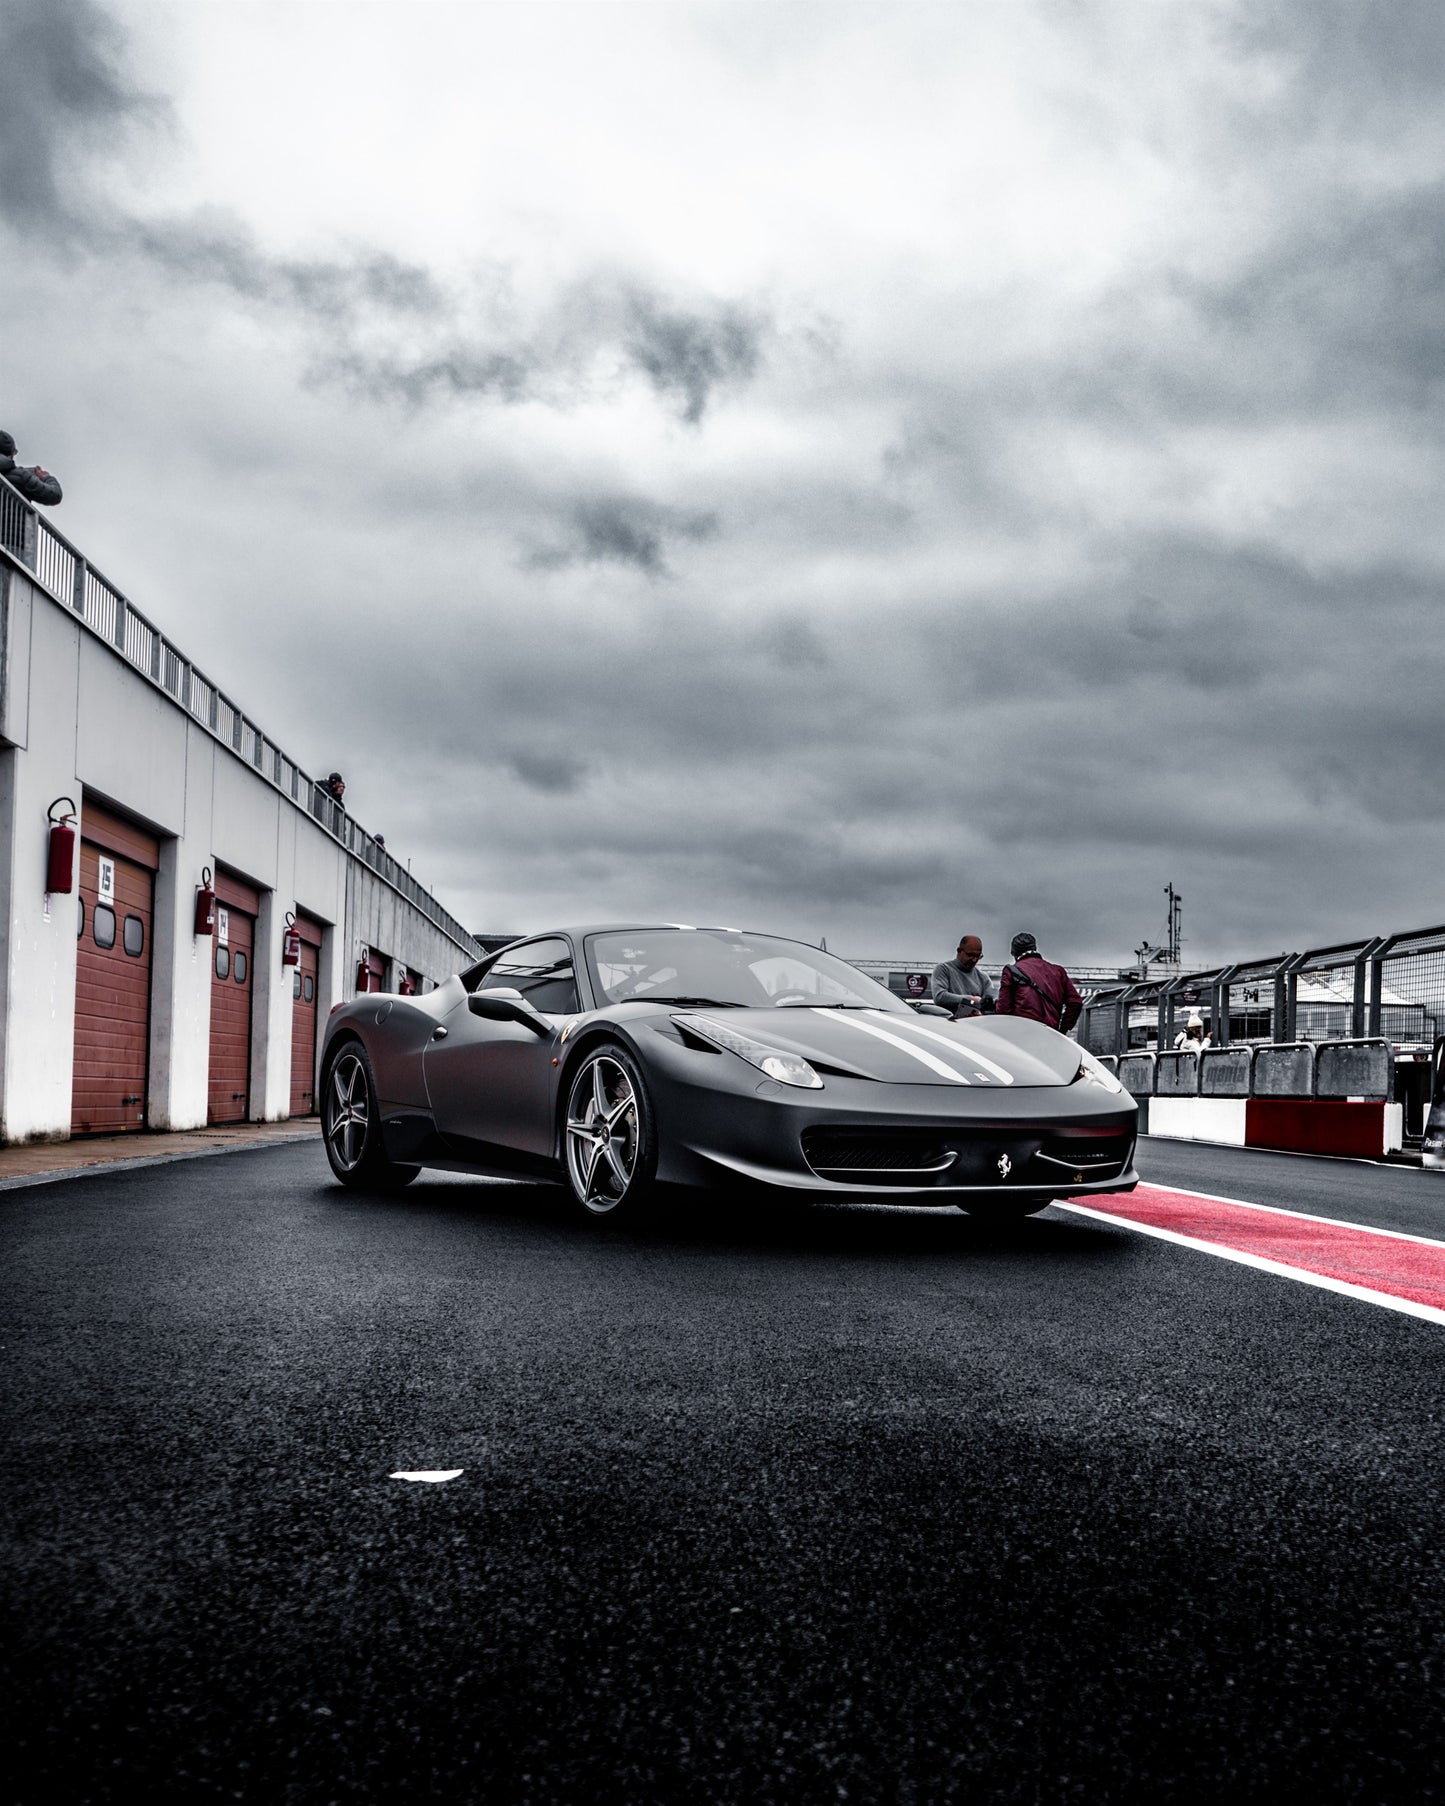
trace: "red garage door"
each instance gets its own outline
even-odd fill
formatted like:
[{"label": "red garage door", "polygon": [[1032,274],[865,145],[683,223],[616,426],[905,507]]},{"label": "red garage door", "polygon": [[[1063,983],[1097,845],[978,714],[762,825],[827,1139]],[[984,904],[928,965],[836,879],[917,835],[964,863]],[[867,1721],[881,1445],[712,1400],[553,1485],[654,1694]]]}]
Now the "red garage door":
[{"label": "red garage door", "polygon": [[254,929],[260,896],[252,887],[224,872],[216,873],[216,928],[212,943],[212,988],[209,1057],[208,1124],[247,1121],[249,1110],[249,1086],[253,984]]},{"label": "red garage door", "polygon": [[298,916],[294,927],[300,939],[300,963],[293,973],[293,1003],[291,1053],[291,1087],[290,1114],[294,1117],[314,1114],[316,1109],[314,1094],[318,1009],[318,979],[321,929],[309,920]]},{"label": "red garage door", "polygon": [[72,1109],[72,1134],[91,1134],[140,1129],[144,1126],[150,1001],[153,883],[158,863],[158,842],[143,830],[86,802],[82,810]]}]

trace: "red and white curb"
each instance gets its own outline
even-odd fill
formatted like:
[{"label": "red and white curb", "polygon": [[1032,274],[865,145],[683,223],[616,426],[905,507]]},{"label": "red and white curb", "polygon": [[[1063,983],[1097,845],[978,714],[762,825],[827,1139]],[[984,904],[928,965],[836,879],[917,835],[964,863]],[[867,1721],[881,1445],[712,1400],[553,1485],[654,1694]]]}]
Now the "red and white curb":
[{"label": "red and white curb", "polygon": [[1117,1225],[1136,1232],[1432,1322],[1445,1324],[1445,1242],[1262,1204],[1142,1184],[1134,1193],[1059,1204],[1054,1208]]}]

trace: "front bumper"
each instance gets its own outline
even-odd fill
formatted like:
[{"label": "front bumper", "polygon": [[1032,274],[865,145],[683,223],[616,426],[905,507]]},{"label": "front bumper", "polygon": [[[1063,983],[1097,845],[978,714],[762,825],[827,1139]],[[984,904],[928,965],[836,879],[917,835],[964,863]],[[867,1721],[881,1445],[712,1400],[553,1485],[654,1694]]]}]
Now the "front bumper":
[{"label": "front bumper", "polygon": [[659,1118],[661,1153],[658,1177],[668,1182],[712,1187],[739,1182],[913,1204],[949,1204],[980,1195],[1064,1198],[1132,1190],[1138,1181],[1132,1164],[1139,1117],[1133,1098],[1086,1084],[965,1091],[942,1085],[894,1085],[829,1075],[822,1091],[782,1086],[730,1055],[710,1055],[671,1045],[649,1049],[648,1068]]}]

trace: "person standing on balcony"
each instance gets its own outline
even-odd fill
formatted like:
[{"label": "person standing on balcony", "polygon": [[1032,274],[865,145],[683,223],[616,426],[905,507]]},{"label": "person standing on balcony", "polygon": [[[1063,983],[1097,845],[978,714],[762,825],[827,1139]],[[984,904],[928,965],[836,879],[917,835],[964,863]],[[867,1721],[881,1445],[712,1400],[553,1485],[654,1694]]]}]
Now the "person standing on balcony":
[{"label": "person standing on balcony", "polygon": [[1044,959],[1038,952],[1036,939],[1031,933],[1021,932],[1010,942],[1013,964],[1005,967],[1001,978],[996,1008],[998,1013],[1031,1018],[1067,1034],[1082,1011],[1082,997],[1065,969]]},{"label": "person standing on balcony", "polygon": [[46,506],[55,506],[61,502],[63,494],[61,486],[56,478],[40,466],[25,467],[17,463],[17,443],[9,432],[0,430],[0,474],[31,503]]}]

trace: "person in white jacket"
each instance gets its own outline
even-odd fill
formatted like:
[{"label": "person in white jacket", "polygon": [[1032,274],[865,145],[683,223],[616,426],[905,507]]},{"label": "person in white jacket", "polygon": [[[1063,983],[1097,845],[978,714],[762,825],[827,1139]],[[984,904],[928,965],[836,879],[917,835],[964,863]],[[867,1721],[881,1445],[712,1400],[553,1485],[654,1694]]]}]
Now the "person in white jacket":
[{"label": "person in white jacket", "polygon": [[1175,1038],[1175,1048],[1196,1053],[1211,1045],[1211,1039],[1205,1030],[1202,1018],[1195,1012],[1189,1016],[1186,1026]]}]

